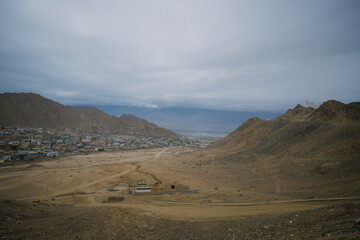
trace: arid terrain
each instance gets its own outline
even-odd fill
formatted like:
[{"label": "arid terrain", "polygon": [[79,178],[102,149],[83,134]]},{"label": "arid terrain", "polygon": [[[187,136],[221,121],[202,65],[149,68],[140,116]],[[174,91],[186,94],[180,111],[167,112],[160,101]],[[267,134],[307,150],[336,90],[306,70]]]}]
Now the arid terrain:
[{"label": "arid terrain", "polygon": [[85,1],[7,0],[0,3],[0,240],[73,240],[141,239],[162,240],[225,240],[360,239],[360,0],[255,1],[251,0],[206,1],[132,1],[128,0]]},{"label": "arid terrain", "polygon": [[[223,176],[225,170],[215,170],[210,166],[201,166],[191,151],[180,147],[96,154],[70,157],[57,160],[1,168],[0,186],[1,198],[1,237],[5,239],[47,239],[51,236],[60,239],[207,239],[260,239],[266,237],[270,239],[306,238],[310,239],[326,237],[333,240],[342,235],[348,239],[356,239],[359,235],[359,225],[353,221],[359,217],[359,200],[356,196],[342,195],[336,197],[310,196],[311,190],[306,198],[290,197],[280,191],[277,185],[272,186],[273,192],[269,191],[270,186],[262,184],[258,186],[254,183],[238,182],[236,176]],[[187,186],[198,193],[181,193],[158,195],[133,195],[128,193],[128,184],[135,184],[138,179],[146,179],[149,185],[161,180],[163,186],[170,185],[177,187]],[[125,200],[118,202],[107,202],[109,196],[124,196]],[[116,192],[108,192],[109,188],[120,190]]]},{"label": "arid terrain", "polygon": [[[188,148],[184,146],[87,154],[0,167],[1,237],[5,239],[212,239],[360,239],[360,146],[359,103],[345,104],[330,100],[316,109],[298,106],[277,118],[270,120],[251,118],[228,136],[203,149]],[[137,194],[129,193],[140,180],[146,180],[146,184],[152,186],[151,193]]]}]

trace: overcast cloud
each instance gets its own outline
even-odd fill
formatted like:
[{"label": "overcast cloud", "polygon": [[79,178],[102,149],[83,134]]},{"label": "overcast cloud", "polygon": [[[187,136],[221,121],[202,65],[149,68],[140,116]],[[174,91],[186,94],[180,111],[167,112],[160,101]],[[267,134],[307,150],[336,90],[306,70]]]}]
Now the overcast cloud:
[{"label": "overcast cloud", "polygon": [[240,1],[236,0],[202,1],[144,1],[137,0],[121,1],[73,1],[26,0],[22,1],[0,1],[0,92],[35,92],[65,104],[91,104],[132,105],[156,107],[177,106],[240,110],[263,110],[284,109],[309,100],[318,104],[331,98],[347,102],[360,101],[360,1],[341,0],[275,1]]}]

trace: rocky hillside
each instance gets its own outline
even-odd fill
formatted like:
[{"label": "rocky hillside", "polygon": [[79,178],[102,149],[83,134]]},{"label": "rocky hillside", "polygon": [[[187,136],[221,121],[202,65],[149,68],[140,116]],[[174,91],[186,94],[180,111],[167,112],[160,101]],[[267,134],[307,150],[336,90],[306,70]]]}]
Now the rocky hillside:
[{"label": "rocky hillside", "polygon": [[250,151],[263,154],[276,154],[281,156],[304,157],[316,156],[320,157],[331,157],[360,156],[360,102],[346,104],[332,100],[323,103],[318,109],[306,108],[298,104],[294,109],[290,109],[283,115],[271,120],[265,120],[255,117],[251,118],[243,124],[236,130],[213,146],[213,148],[218,148],[242,150]]},{"label": "rocky hillside", "polygon": [[256,117],[251,118],[226,137],[205,150],[201,153],[198,161],[202,164],[211,164],[212,176],[216,170],[222,178],[231,178],[233,182],[245,186],[244,190],[251,187],[251,191],[269,194],[278,194],[289,197],[301,198],[313,196],[318,197],[356,196],[360,194],[360,109],[360,102],[345,104],[335,101],[326,101],[318,108],[306,108],[299,105],[279,117],[267,121]]},{"label": "rocky hillside", "polygon": [[325,102],[317,109],[309,107],[310,108],[306,108],[298,104],[294,109],[290,109],[283,115],[277,118],[280,119],[296,120],[311,121],[323,122],[344,123],[355,123],[360,121],[360,102],[355,102],[347,104],[342,103],[338,101],[332,100],[328,100],[330,101]]},{"label": "rocky hillside", "polygon": [[124,115],[119,118],[105,113],[93,107],[79,107],[65,106],[49,99],[47,99],[37,94],[29,93],[6,93],[0,95],[0,125],[7,125],[23,127],[38,127],[58,129],[63,128],[68,128],[86,131],[107,130],[116,130],[123,134],[135,134],[147,136],[166,136],[175,135],[173,132],[159,127],[154,124],[138,118],[134,116]]}]

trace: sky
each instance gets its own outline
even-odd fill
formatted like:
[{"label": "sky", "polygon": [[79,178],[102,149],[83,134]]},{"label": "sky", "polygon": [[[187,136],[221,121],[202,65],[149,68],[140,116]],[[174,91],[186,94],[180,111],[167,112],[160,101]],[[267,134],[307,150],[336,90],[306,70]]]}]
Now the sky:
[{"label": "sky", "polygon": [[0,1],[0,92],[34,92],[64,104],[73,105],[89,104],[104,105],[127,105],[157,108],[168,107],[191,107],[224,110],[273,110],[286,109],[308,100],[318,105],[327,100],[334,99],[347,103],[360,100],[360,1],[342,0],[305,0],[301,1],[283,0],[262,1],[220,0],[176,0],[172,1],[164,0],[95,1],[65,0],[57,1],[41,0],[5,1]]}]

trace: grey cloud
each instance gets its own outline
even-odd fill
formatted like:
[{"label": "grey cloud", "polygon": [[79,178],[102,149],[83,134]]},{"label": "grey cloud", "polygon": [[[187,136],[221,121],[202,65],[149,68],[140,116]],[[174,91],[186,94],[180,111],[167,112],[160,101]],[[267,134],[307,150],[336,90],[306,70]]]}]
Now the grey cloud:
[{"label": "grey cloud", "polygon": [[327,99],[338,99],[346,102],[359,101],[360,83],[360,34],[358,30],[360,23],[359,11],[360,5],[357,1],[167,1],[55,1],[1,1],[0,6],[0,91],[33,91],[67,104],[124,104],[148,106],[191,106],[221,109],[251,109],[260,110],[292,107],[296,103],[310,100],[318,104]]}]

